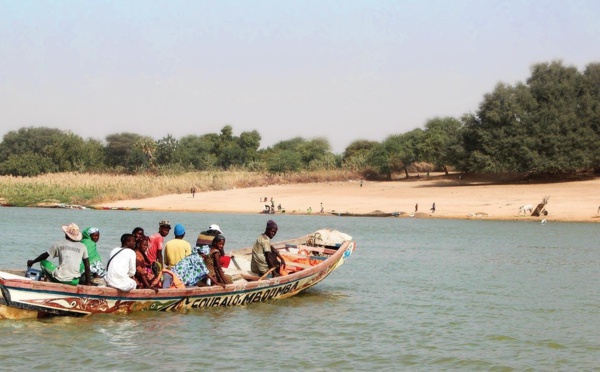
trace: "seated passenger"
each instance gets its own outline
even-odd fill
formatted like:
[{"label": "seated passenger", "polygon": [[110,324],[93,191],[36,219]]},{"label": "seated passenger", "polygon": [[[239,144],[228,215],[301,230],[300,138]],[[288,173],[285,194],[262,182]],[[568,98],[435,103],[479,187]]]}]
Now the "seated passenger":
[{"label": "seated passenger", "polygon": [[215,236],[219,234],[223,234],[218,224],[211,224],[208,229],[209,230],[203,231],[201,232],[197,238],[196,245],[198,247],[206,246],[210,247]]},{"label": "seated passenger", "polygon": [[208,257],[208,259],[204,261],[206,263],[210,273],[213,274],[213,272],[218,284],[233,284],[232,278],[228,275],[224,274],[221,265],[221,260],[224,253],[225,237],[220,234],[213,239]]},{"label": "seated passenger", "polygon": [[278,225],[272,220],[268,220],[266,227],[265,232],[259,236],[254,244],[252,249],[251,270],[261,276],[265,275],[267,272],[271,271],[273,277],[282,275],[279,271],[280,267],[285,269],[285,261],[278,251],[271,245],[271,240],[276,234],[278,230]]},{"label": "seated passenger", "polygon": [[138,289],[157,289],[162,288],[161,279],[161,275],[156,275],[152,269],[152,265],[146,256],[145,252],[147,251],[149,244],[149,237],[143,236],[137,240],[135,249],[136,259],[136,272],[133,279],[136,281]]},{"label": "seated passenger", "polygon": [[137,227],[132,230],[132,236],[133,234],[137,245],[138,241],[143,237],[145,236],[145,234],[144,229],[140,227]]},{"label": "seated passenger", "polygon": [[[165,270],[163,272],[163,288],[173,288],[172,281],[176,281],[179,280],[185,287],[196,286],[210,286],[218,281],[216,279],[209,271],[205,264],[205,258],[209,252],[208,247],[195,247],[192,254],[182,259],[171,271]],[[220,284],[224,287],[226,285]]]},{"label": "seated passenger", "polygon": [[[90,271],[93,278],[102,278],[106,275],[106,271],[103,265],[101,257],[97,250],[97,242],[99,241],[100,235],[99,229],[95,227],[87,227],[82,233],[82,238],[81,242],[85,245],[87,249],[90,266]],[[84,266],[83,261],[80,266],[80,272],[84,274]]]},{"label": "seated passenger", "polygon": [[[33,260],[27,260],[27,267],[29,268],[39,261],[44,275],[51,281],[66,284],[75,285],[79,284],[81,275],[79,269],[83,260],[85,276],[85,284],[90,286],[91,280],[90,268],[87,249],[85,245],[81,243],[82,235],[79,228],[74,222],[70,224],[61,226],[66,238],[54,243],[48,252],[45,252]],[[58,257],[59,261],[58,267],[46,259]]]},{"label": "seated passenger", "polygon": [[136,288],[137,282],[132,278],[136,272],[136,255],[134,251],[135,245],[135,239],[133,235],[129,234],[123,234],[121,238],[121,247],[114,248],[110,254],[110,258],[107,264],[107,274],[105,278],[108,286],[119,289],[123,291],[129,291]]},{"label": "seated passenger", "polygon": [[176,224],[174,228],[174,232],[175,238],[166,243],[165,248],[165,255],[164,259],[166,267],[170,269],[174,266],[183,258],[191,254],[191,247],[189,243],[183,239],[185,235],[185,230],[184,226],[180,224]]},{"label": "seated passenger", "polygon": [[[218,235],[223,233],[220,228],[218,224],[212,224],[207,231],[204,231],[200,233],[197,239],[196,246],[201,247],[206,246],[210,248],[212,244],[214,237]],[[224,252],[221,252],[221,267],[228,268],[232,257],[224,255]]]}]

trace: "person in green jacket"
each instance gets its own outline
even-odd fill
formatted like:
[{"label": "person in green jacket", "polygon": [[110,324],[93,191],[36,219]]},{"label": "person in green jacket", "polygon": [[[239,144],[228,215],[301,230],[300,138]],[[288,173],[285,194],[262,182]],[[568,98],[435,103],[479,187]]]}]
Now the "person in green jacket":
[{"label": "person in green jacket", "polygon": [[[100,237],[100,233],[98,228],[94,227],[87,227],[82,233],[83,238],[82,238],[81,242],[86,246],[89,258],[90,270],[93,278],[102,278],[106,275],[106,271],[103,265],[101,257],[97,250],[97,243]],[[80,271],[83,272],[84,268],[83,263],[80,268]]]}]

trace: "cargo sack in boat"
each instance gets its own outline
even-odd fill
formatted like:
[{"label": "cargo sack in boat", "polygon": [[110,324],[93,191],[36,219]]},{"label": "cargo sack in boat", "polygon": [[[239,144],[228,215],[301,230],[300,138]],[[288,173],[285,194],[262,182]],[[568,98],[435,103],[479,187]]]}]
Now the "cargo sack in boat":
[{"label": "cargo sack in boat", "polygon": [[306,245],[315,246],[319,246],[332,247],[336,248],[341,246],[341,244],[345,241],[353,239],[351,236],[336,230],[323,229],[316,231],[314,235],[309,238]]}]

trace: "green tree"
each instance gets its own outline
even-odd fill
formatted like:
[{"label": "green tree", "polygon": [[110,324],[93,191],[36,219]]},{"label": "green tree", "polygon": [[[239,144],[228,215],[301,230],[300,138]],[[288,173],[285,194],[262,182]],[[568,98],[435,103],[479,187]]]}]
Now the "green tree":
[{"label": "green tree", "polygon": [[600,146],[596,145],[600,142],[600,63],[592,63],[587,65],[583,73],[584,81],[584,93],[582,96],[581,113],[583,117],[582,120],[589,124],[594,133],[592,141],[594,144],[590,151],[591,156],[595,173],[600,173]]},{"label": "green tree", "polygon": [[12,154],[7,157],[7,159],[0,163],[0,175],[8,175],[28,177],[32,177],[47,173],[57,172],[57,166],[47,157],[37,153],[28,152],[18,155]]},{"label": "green tree", "polygon": [[379,144],[377,141],[363,140],[356,140],[347,147],[342,155],[342,161],[343,167],[348,168],[355,171],[361,170],[366,168],[370,152]]},{"label": "green tree", "polygon": [[4,135],[2,143],[0,143],[0,161],[4,161],[11,155],[19,155],[29,153],[39,154],[44,156],[48,155],[49,148],[61,137],[66,134],[62,130],[44,127],[29,127],[22,128],[17,131],[11,131]]},{"label": "green tree", "polygon": [[287,149],[272,153],[268,160],[268,168],[269,172],[274,173],[280,173],[295,172],[300,170],[302,165],[301,153]]},{"label": "green tree", "polygon": [[460,130],[462,126],[460,121],[451,117],[437,117],[427,121],[421,142],[419,146],[421,151],[422,159],[444,170],[445,174],[448,175],[448,169],[447,165],[454,162],[456,152],[458,151],[456,147],[461,145],[461,141]]},{"label": "green tree", "polygon": [[126,169],[131,169],[132,165],[140,162],[146,156],[142,150],[138,148],[133,157],[132,156],[136,144],[139,141],[143,140],[144,136],[134,133],[123,132],[125,133],[111,134],[106,137],[105,158],[108,166],[113,167],[122,167]]},{"label": "green tree", "polygon": [[167,165],[175,163],[175,154],[176,150],[179,145],[179,141],[170,134],[160,139],[156,143],[156,163],[160,165]]},{"label": "green tree", "polygon": [[178,147],[174,150],[174,157],[179,164],[186,165],[191,164],[196,170],[206,170],[214,168],[217,163],[217,158],[214,154],[216,145],[215,139],[213,135],[205,135],[201,136],[190,135],[180,138]]}]

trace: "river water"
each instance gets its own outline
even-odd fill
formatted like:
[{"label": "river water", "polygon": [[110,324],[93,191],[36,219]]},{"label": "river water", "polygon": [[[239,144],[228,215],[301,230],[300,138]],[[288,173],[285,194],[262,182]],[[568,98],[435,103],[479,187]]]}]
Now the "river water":
[{"label": "river water", "polygon": [[[344,265],[316,287],[293,298],[241,307],[200,309],[180,312],[103,315],[80,318],[51,318],[40,320],[0,321],[0,366],[5,370],[87,370],[146,371],[154,367],[177,371],[209,369],[254,370],[511,370],[587,370],[600,368],[600,224],[483,221],[395,218],[367,218],[276,215],[280,229],[275,241],[294,237],[325,227],[336,228],[353,236],[359,247]],[[267,215],[210,214],[163,212],[0,208],[0,268],[25,268],[27,259],[35,258],[63,235],[59,225],[75,221],[80,227],[97,226],[102,230],[98,248],[105,262],[111,249],[119,245],[119,236],[141,225],[148,234],[156,232],[158,220],[165,219],[187,226],[186,240],[193,243],[198,233],[212,223],[220,224],[227,238],[226,250],[250,245],[264,229]]]}]

